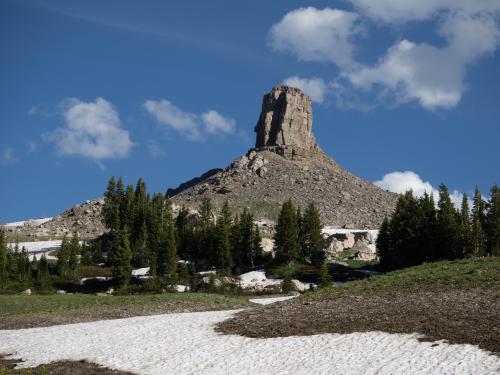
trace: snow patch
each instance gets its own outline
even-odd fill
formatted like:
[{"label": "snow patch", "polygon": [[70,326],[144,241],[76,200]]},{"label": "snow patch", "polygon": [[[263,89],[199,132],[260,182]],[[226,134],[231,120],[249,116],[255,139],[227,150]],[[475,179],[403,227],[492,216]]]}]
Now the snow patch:
[{"label": "snow patch", "polygon": [[3,224],[6,227],[17,227],[30,226],[34,227],[42,225],[44,223],[49,221],[53,219],[53,217],[47,217],[49,218],[32,219],[21,221],[7,223]]},{"label": "snow patch", "polygon": [[452,345],[442,342],[435,343],[418,341],[418,334],[393,334],[375,332],[344,334],[327,334],[261,339],[248,338],[235,335],[223,335],[213,331],[214,325],[232,316],[237,311],[219,311],[138,317],[40,328],[0,331],[0,353],[12,353],[10,357],[25,360],[18,367],[30,367],[61,360],[85,360],[115,369],[147,375],[182,374],[365,374],[476,374],[497,373],[500,366],[500,358],[471,345]]},{"label": "snow patch", "polygon": [[277,286],[281,285],[282,279],[269,279],[267,278],[264,270],[257,271],[253,271],[239,275],[240,281],[240,286],[244,289],[259,287],[264,288],[268,286]]},{"label": "snow patch", "polygon": [[260,298],[253,299],[249,299],[250,302],[262,305],[267,305],[291,299],[297,297],[295,296],[284,296],[280,297]]}]

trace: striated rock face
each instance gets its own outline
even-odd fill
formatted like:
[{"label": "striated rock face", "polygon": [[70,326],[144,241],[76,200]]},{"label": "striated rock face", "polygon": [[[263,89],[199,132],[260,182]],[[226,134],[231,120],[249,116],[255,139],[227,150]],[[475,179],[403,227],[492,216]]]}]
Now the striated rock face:
[{"label": "striated rock face", "polygon": [[312,133],[312,114],[311,99],[299,89],[286,86],[276,86],[271,92],[265,95],[263,99],[262,110],[257,124],[255,128],[256,136],[256,149],[268,149],[284,156],[303,156],[312,151],[320,150]]}]

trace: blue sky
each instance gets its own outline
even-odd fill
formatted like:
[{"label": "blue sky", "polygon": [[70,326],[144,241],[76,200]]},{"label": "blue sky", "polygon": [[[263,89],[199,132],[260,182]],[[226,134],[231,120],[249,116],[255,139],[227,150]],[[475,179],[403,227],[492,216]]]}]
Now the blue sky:
[{"label": "blue sky", "polygon": [[453,191],[470,193],[477,183],[485,195],[492,184],[499,183],[500,95],[500,4],[495,0],[471,1],[444,0],[401,2],[396,0],[294,1],[186,1],[180,2],[150,1],[5,1],[0,3],[0,171],[2,178],[0,201],[0,222],[54,215],[75,204],[100,196],[110,175],[123,176],[126,182],[133,183],[142,175],[151,191],[163,191],[211,168],[223,167],[254,145],[253,128],[258,118],[263,94],[284,81],[300,87],[314,98],[314,133],[323,149],[351,173],[395,191],[411,187],[417,192],[433,189],[443,182]]}]

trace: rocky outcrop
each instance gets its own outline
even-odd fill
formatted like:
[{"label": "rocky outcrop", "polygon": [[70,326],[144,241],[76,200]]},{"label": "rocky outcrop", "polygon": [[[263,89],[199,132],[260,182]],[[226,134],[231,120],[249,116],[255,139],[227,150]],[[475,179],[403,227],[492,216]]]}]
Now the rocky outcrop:
[{"label": "rocky outcrop", "polygon": [[81,239],[91,239],[99,236],[107,231],[102,221],[102,209],[104,202],[103,198],[92,200],[88,200],[84,203],[75,205],[61,214],[48,221],[36,226],[23,226],[12,228],[7,228],[7,235],[14,238],[21,236],[31,237],[35,240],[49,238],[59,238],[65,235],[70,236],[73,232],[77,232]]},{"label": "rocky outcrop", "polygon": [[257,124],[255,128],[256,136],[255,149],[268,149],[286,157],[299,157],[304,156],[311,152],[319,150],[318,146],[312,132],[312,114],[311,99],[301,91],[296,88],[285,86],[276,86],[271,92],[265,95],[263,99],[262,110]]}]

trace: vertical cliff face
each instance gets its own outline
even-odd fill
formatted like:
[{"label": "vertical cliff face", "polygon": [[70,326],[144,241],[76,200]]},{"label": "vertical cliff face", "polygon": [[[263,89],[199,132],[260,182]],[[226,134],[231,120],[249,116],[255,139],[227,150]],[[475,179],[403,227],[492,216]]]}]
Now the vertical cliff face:
[{"label": "vertical cliff face", "polygon": [[263,99],[262,110],[257,124],[255,128],[256,136],[256,149],[261,149],[265,148],[277,150],[280,154],[304,154],[310,151],[319,149],[312,132],[312,114],[311,99],[300,90],[296,88],[285,86],[276,86],[271,92],[265,95]]}]

